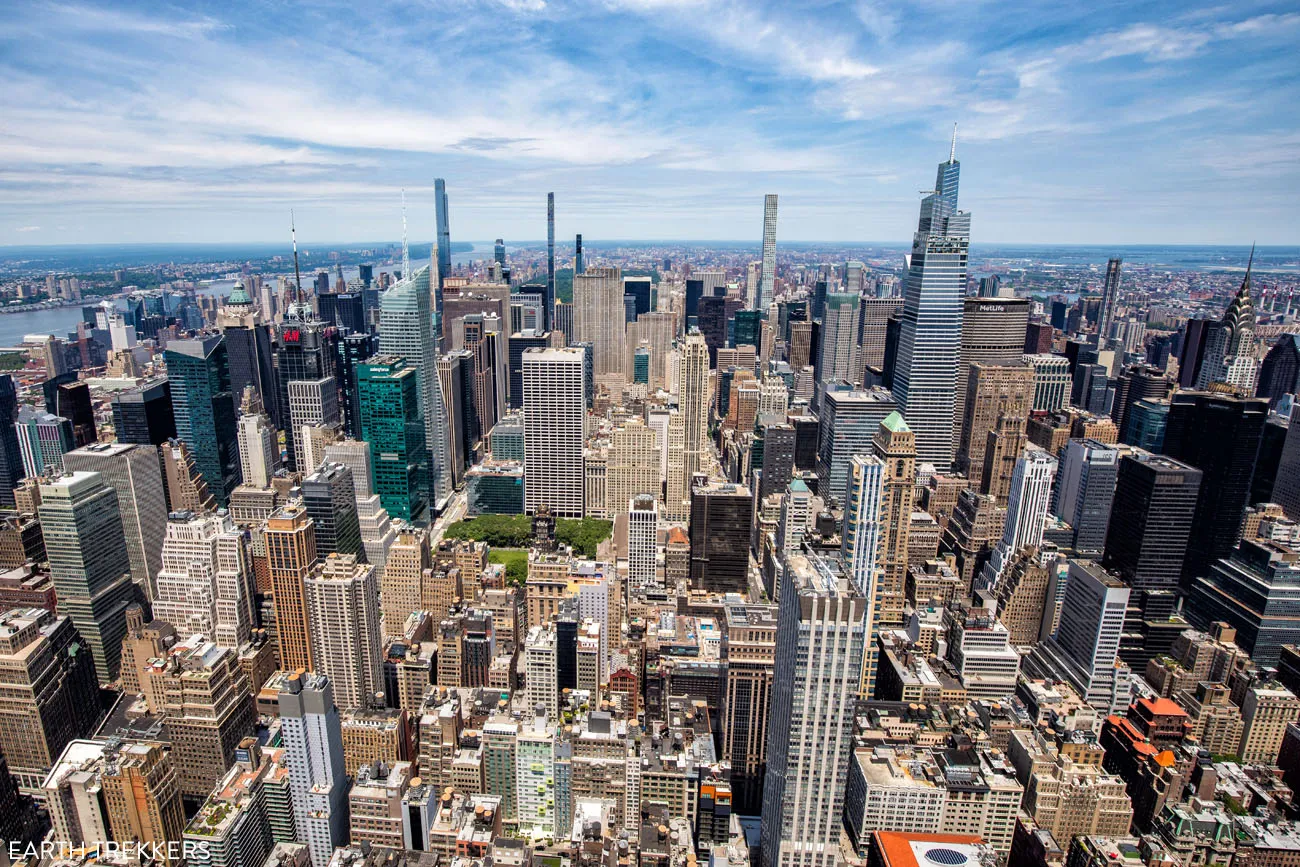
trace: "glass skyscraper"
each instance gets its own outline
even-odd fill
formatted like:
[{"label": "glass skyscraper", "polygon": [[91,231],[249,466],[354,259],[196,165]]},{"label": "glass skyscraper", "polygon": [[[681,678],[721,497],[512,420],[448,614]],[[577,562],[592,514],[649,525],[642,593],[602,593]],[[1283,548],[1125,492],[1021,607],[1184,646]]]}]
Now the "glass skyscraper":
[{"label": "glass skyscraper", "polygon": [[437,356],[435,315],[432,308],[431,275],[429,266],[425,266],[387,291],[381,298],[380,353],[404,358],[417,372],[419,405],[425,428],[425,441],[428,458],[428,489],[432,505],[439,506],[450,498],[452,488],[448,462],[449,447],[446,416],[437,369]]},{"label": "glass skyscraper", "polygon": [[227,349],[223,335],[170,341],[164,353],[171,390],[177,437],[187,445],[194,457],[196,467],[210,491],[222,507],[227,505],[230,492],[241,482],[241,470],[237,447],[237,432],[234,402],[232,398]]},{"label": "glass skyscraper", "polygon": [[960,166],[953,153],[948,161],[939,165],[935,191],[923,198],[906,280],[903,313],[892,383],[894,394],[910,428],[916,433],[918,461],[934,463],[941,472],[951,467],[954,453],[954,412],[967,271],[970,221],[969,212],[956,211]]}]

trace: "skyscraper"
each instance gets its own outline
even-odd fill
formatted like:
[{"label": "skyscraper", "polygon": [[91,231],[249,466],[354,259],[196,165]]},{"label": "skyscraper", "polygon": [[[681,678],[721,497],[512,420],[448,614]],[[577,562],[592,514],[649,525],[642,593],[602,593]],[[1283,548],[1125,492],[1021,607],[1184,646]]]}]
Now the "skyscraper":
[{"label": "skyscraper", "polygon": [[574,278],[573,293],[575,342],[590,342],[593,346],[595,376],[622,373],[623,367],[625,324],[622,275],[619,267],[589,267],[585,273]]},{"label": "skyscraper", "polygon": [[[309,306],[298,302],[290,307],[288,316],[278,329],[278,347],[276,353],[276,372],[279,410],[277,423],[284,432],[289,469],[309,472],[312,468],[297,465],[306,453],[298,441],[303,435],[300,425],[318,425],[323,420],[332,425],[338,422],[337,382],[335,378],[337,354],[335,346],[338,337],[336,328],[316,319]],[[316,384],[313,386],[290,386],[299,382]],[[296,405],[298,418],[292,413]]]},{"label": "skyscraper", "polygon": [[45,538],[46,550],[58,600],[58,612],[69,617],[90,649],[100,683],[106,684],[118,677],[122,638],[126,633],[126,609],[134,600],[129,557],[116,495],[97,472],[74,472],[40,485],[41,502],[38,511]]},{"label": "skyscraper", "polygon": [[971,364],[978,362],[987,365],[1011,365],[1021,362],[1029,312],[1029,300],[1009,297],[965,298],[962,325],[961,349],[955,400],[955,440],[962,441],[967,398],[967,385]]},{"label": "skyscraper", "polygon": [[170,341],[164,353],[171,388],[177,436],[189,447],[201,476],[220,505],[227,505],[230,492],[241,482],[237,442],[234,399],[231,390],[227,352],[223,336],[215,336]]},{"label": "skyscraper", "polygon": [[762,867],[830,867],[838,863],[844,801],[852,751],[853,720],[863,658],[866,600],[855,590],[836,561],[794,554],[788,557],[782,576],[770,719],[782,722],[769,728],[761,828]]},{"label": "skyscraper", "polygon": [[1098,320],[1097,330],[1098,346],[1103,349],[1107,344],[1118,304],[1121,276],[1122,258],[1113,257],[1108,260]]},{"label": "skyscraper", "polygon": [[1204,475],[1194,519],[1185,570],[1186,577],[1204,574],[1214,560],[1227,556],[1239,540],[1241,521],[1248,503],[1255,462],[1268,413],[1268,400],[1261,398],[1245,398],[1223,393],[1177,392],[1172,397],[1164,444],[1165,454],[1200,469]]},{"label": "skyscraper", "polygon": [[153,617],[174,627],[181,639],[197,635],[209,636],[220,646],[237,649],[249,639],[256,622],[252,565],[242,535],[228,515],[196,515],[180,511],[171,515],[166,526],[166,537],[161,547],[162,568],[158,576],[158,593],[153,605]]},{"label": "skyscraper", "polygon": [[[115,435],[118,442],[158,446],[177,436],[170,382],[165,378],[159,378],[135,387],[116,392],[111,399]],[[2,414],[3,398],[0,396],[0,418]]]},{"label": "skyscraper", "polygon": [[1051,500],[1052,486],[1057,467],[1056,458],[1037,446],[1029,446],[1016,461],[1007,501],[1007,512],[1002,537],[986,565],[980,582],[981,586],[993,586],[997,584],[1004,571],[1022,549],[1041,547],[1044,538],[1045,522]]},{"label": "skyscraper", "polygon": [[266,323],[270,315],[257,310],[243,284],[237,284],[217,314],[217,325],[224,336],[228,355],[231,392],[235,402],[241,400],[246,387],[253,386],[277,426],[282,426],[287,420],[280,420],[271,326]]},{"label": "skyscraper", "polygon": [[630,499],[628,510],[628,589],[643,589],[660,583],[657,579],[658,523],[659,512],[656,498],[647,494],[640,494]]},{"label": "skyscraper", "polygon": [[276,636],[278,640],[280,667],[287,670],[305,669],[313,670],[311,633],[304,596],[304,582],[316,560],[315,527],[304,507],[299,504],[290,504],[276,510],[268,519],[263,533],[275,613]]},{"label": "skyscraper", "polygon": [[435,301],[435,308],[441,322],[442,304],[441,288],[444,282],[451,274],[451,243],[450,239],[448,203],[445,180],[441,178],[435,178],[435,197],[437,244],[437,269],[439,277],[438,289]]},{"label": "skyscraper", "polygon": [[916,489],[916,454],[915,437],[901,415],[894,411],[882,421],[872,442],[873,454],[884,463],[881,511],[881,552],[880,565],[882,572],[880,600],[877,605],[880,622],[887,626],[902,625],[906,577],[911,559],[909,553],[909,536]]},{"label": "skyscraper", "polygon": [[582,234],[577,233],[575,239],[574,277],[585,272],[585,265],[583,253]]},{"label": "skyscraper", "polygon": [[89,736],[102,717],[94,664],[89,654],[79,652],[83,639],[68,616],[56,615],[43,608],[16,608],[0,613],[0,720],[0,755],[6,756],[9,772],[22,788],[37,789],[69,741]]},{"label": "skyscraper", "polygon": [[859,299],[856,295],[845,293],[830,293],[826,298],[821,334],[820,360],[818,366],[818,376],[821,383],[843,381],[859,384],[861,372],[858,351]]},{"label": "skyscraper", "polygon": [[363,557],[357,507],[351,471],[345,465],[323,463],[313,472],[304,478],[300,486],[302,503],[315,526],[316,554],[320,558],[336,553]]},{"label": "skyscraper", "polygon": [[96,443],[70,452],[64,456],[64,465],[68,472],[82,471],[99,473],[103,481],[116,493],[133,581],[146,601],[154,599],[155,579],[161,566],[160,553],[166,533],[167,509],[160,463],[157,450],[147,446],[119,443]]},{"label": "skyscraper", "polygon": [[1073,531],[1073,547],[1079,556],[1098,560],[1105,549],[1105,541],[1118,474],[1119,452],[1114,447],[1089,439],[1070,439],[1065,449],[1052,513],[1070,525]]},{"label": "skyscraper", "polygon": [[847,496],[850,458],[856,454],[871,454],[873,440],[882,422],[899,408],[885,389],[876,388],[869,391],[855,390],[829,390],[823,395],[818,432],[817,470],[819,478],[819,494],[825,499],[833,498],[842,504]]},{"label": "skyscraper", "polygon": [[308,845],[312,867],[327,867],[335,847],[346,842],[348,825],[347,802],[348,787],[340,719],[332,685],[326,675],[296,672],[288,676],[278,699],[297,832]]},{"label": "skyscraper", "polygon": [[523,355],[525,511],[530,514],[545,505],[557,516],[582,517],[584,513],[584,472],[583,453],[586,411],[586,375],[583,350],[570,347],[561,349],[532,349]]},{"label": "skyscraper", "polygon": [[377,694],[384,691],[381,662],[382,650],[378,584],[374,567],[360,563],[350,554],[332,554],[317,563],[305,581],[305,594],[308,616],[314,627],[312,631],[313,654],[319,672],[329,678],[336,691],[336,698],[344,708],[367,708],[374,702]]},{"label": "skyscraper", "polygon": [[776,263],[776,238],[778,198],[777,194],[766,194],[764,201],[764,215],[762,245],[762,262],[757,296],[751,299],[751,304],[759,309],[766,309],[774,299]]},{"label": "skyscraper", "polygon": [[749,585],[749,540],[753,511],[753,497],[747,486],[719,482],[696,485],[691,489],[690,536],[690,586],[714,592],[746,593]]},{"label": "skyscraper", "polygon": [[1026,663],[1041,676],[1059,676],[1063,674],[1083,700],[1105,714],[1120,713],[1129,706],[1132,688],[1132,677],[1127,665],[1117,658],[1130,591],[1126,584],[1094,562],[1086,560],[1070,560],[1062,609],[1071,616],[1063,616],[1056,632],[1037,647]]},{"label": "skyscraper", "polygon": [[882,624],[881,614],[883,591],[881,556],[883,489],[886,466],[878,456],[855,455],[850,459],[848,492],[845,502],[842,547],[845,568],[850,582],[866,602],[866,633],[859,694],[865,697],[874,697],[878,655],[876,639]]},{"label": "skyscraper", "polygon": [[0,506],[13,507],[15,503],[13,491],[24,474],[16,424],[18,409],[17,393],[12,377],[8,374],[2,374],[0,378]]},{"label": "skyscraper", "polygon": [[723,637],[727,666],[721,711],[722,757],[731,763],[731,782],[734,810],[743,815],[754,815],[761,809],[774,671],[774,654],[777,638],[778,607],[771,605],[753,605],[737,602],[726,604],[726,630]]},{"label": "skyscraper", "polygon": [[419,403],[419,375],[402,357],[381,354],[358,366],[358,401],[363,439],[372,445],[372,469],[374,489],[388,513],[405,521],[416,521],[422,519],[428,504],[425,473],[426,457],[425,431]]},{"label": "skyscraper", "polygon": [[703,337],[696,332],[687,335],[681,346],[681,360],[678,391],[684,434],[682,457],[683,473],[687,486],[694,474],[700,470],[702,454],[708,434],[709,400],[709,352]]},{"label": "skyscraper", "polygon": [[954,412],[970,234],[970,213],[956,210],[960,165],[953,152],[947,162],[939,165],[935,191],[923,199],[905,286],[903,315],[892,381],[893,392],[909,425],[917,436],[917,459],[934,464],[942,472],[952,465],[954,448]]},{"label": "skyscraper", "polygon": [[555,260],[554,256],[555,234],[555,200],[553,191],[547,193],[547,228],[548,248],[546,294],[544,298],[544,330],[550,331],[553,327],[552,320],[556,301],[555,280]]},{"label": "skyscraper", "polygon": [[[251,403],[245,403],[248,410],[238,418],[237,433],[243,483],[260,488],[267,488],[279,464],[278,435],[269,417]],[[246,392],[254,397],[257,392]]]},{"label": "skyscraper", "polygon": [[380,350],[383,354],[403,357],[417,372],[419,388],[418,395],[421,414],[425,427],[425,439],[428,458],[429,495],[430,503],[440,509],[451,493],[451,476],[448,465],[449,449],[446,415],[436,365],[437,354],[430,297],[430,270],[426,266],[388,290],[381,298]]},{"label": "skyscraper", "polygon": [[1178,588],[1185,558],[1203,475],[1199,469],[1168,457],[1139,452],[1123,456],[1118,463],[1117,480],[1101,564],[1139,591],[1170,591]]}]

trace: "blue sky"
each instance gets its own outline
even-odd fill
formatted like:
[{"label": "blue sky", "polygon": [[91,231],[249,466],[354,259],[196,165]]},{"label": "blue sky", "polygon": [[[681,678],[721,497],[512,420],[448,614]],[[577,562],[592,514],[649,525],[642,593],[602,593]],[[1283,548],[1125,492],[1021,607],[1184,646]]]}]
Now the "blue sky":
[{"label": "blue sky", "polygon": [[303,240],[392,240],[400,235],[400,190],[406,188],[412,237],[431,237],[433,178],[447,178],[453,239],[543,238],[546,191],[557,192],[557,234],[598,239],[758,239],[764,192],[781,195],[779,239],[877,242],[911,238],[920,190],[930,187],[956,121],[964,206],[972,211],[975,242],[1298,244],[1300,184],[1300,9],[1294,3],[1014,3],[953,0],[747,3],[730,0],[499,0],[495,2],[231,2],[169,5],[7,2],[0,33],[0,245],[91,242],[272,241],[284,234],[292,207]]}]

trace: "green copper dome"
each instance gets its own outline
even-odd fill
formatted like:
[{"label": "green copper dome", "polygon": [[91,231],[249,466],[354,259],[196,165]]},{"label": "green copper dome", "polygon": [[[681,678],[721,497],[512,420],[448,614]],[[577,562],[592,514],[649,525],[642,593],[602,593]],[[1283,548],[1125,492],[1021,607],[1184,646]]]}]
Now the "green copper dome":
[{"label": "green copper dome", "polygon": [[253,301],[242,283],[236,283],[227,299],[227,304],[232,305],[251,305]]}]

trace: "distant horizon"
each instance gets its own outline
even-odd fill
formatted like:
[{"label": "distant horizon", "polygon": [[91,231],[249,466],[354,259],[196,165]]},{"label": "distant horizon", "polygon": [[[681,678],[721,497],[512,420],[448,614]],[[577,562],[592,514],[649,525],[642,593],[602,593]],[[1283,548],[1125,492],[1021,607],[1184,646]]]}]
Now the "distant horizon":
[{"label": "distant horizon", "polygon": [[[1300,244],[1204,243],[1186,243],[1028,242],[1004,240],[970,242],[970,249],[991,246],[1033,248],[1068,248],[1081,249],[1107,247],[1115,249],[1193,249],[1250,250],[1253,245],[1257,251],[1300,251]],[[236,240],[216,242],[187,242],[177,241],[56,243],[44,244],[0,244],[0,253],[14,250],[143,248],[181,248],[284,247],[291,256],[292,248],[288,242]],[[616,245],[725,245],[731,247],[760,247],[762,242],[743,239],[617,238],[597,240],[584,235],[583,242],[585,250]],[[821,239],[784,241],[778,238],[777,247],[828,245],[848,247],[890,247],[911,246],[911,240],[876,240],[846,241]],[[300,254],[306,246],[341,248],[374,245],[400,245],[401,239],[368,239],[344,241],[311,241],[299,238]],[[523,247],[544,246],[549,242],[545,239],[519,241],[505,240],[505,247]],[[454,240],[452,244],[495,245],[495,239]],[[421,240],[410,245],[416,247],[428,246],[433,242]],[[573,247],[573,239],[565,239],[562,246],[566,249]],[[557,238],[557,248],[561,246],[561,239]]]}]

